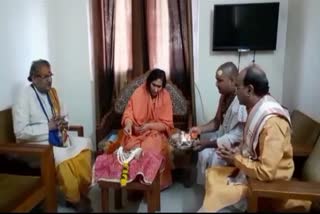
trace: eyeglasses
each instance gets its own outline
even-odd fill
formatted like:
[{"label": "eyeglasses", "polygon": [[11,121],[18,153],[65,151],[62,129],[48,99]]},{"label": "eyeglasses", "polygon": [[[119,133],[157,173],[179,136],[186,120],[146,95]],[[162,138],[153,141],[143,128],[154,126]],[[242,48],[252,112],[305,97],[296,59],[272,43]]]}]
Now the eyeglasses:
[{"label": "eyeglasses", "polygon": [[48,74],[50,75],[42,75],[44,76],[40,75],[36,75],[36,77],[41,79],[42,80],[47,80],[52,78],[53,74]]}]

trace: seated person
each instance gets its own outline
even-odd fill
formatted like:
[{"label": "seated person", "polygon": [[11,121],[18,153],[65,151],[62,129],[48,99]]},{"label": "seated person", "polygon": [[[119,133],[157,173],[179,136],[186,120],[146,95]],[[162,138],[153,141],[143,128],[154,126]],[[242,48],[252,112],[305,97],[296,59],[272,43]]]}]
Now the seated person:
[{"label": "seated person", "polygon": [[216,85],[221,95],[220,97],[219,104],[215,117],[211,121],[204,125],[190,128],[190,134],[201,134],[200,140],[194,146],[194,150],[199,150],[197,168],[197,183],[203,185],[205,180],[205,171],[208,166],[221,165],[227,165],[224,160],[217,156],[216,151],[217,148],[221,148],[222,146],[233,147],[237,146],[242,140],[243,127],[247,117],[245,106],[239,104],[239,102],[236,96],[236,87],[235,85],[238,74],[238,68],[231,62],[227,62],[218,67],[216,74]]},{"label": "seated person", "polygon": [[[237,85],[237,96],[240,103],[246,106],[248,114],[248,118],[244,128],[243,142],[236,149],[228,147],[218,149],[217,154],[232,166],[219,166],[208,168],[206,172],[206,176],[205,197],[200,212],[228,212],[235,211],[237,212],[246,210],[247,182],[247,177],[267,182],[275,180],[290,180],[293,174],[294,169],[293,154],[291,142],[291,130],[290,118],[288,113],[273,97],[269,95],[269,86],[267,77],[263,70],[254,64],[243,69],[238,76]],[[272,200],[272,204],[268,205],[276,210],[273,211],[280,211],[284,209],[288,209],[305,202],[296,200],[276,201]],[[308,202],[304,205],[311,206]]]},{"label": "seated person", "polygon": [[[166,83],[166,76],[164,71],[159,69],[153,69],[148,76],[145,82],[134,91],[130,98],[123,114],[121,123],[123,128],[118,135],[117,141],[108,146],[115,148],[121,145],[125,152],[130,152],[137,148],[141,148],[144,155],[140,156],[136,162],[136,160],[129,162],[129,181],[139,174],[143,176],[143,180],[147,183],[151,182],[150,175],[156,175],[160,166],[160,187],[162,190],[168,187],[172,184],[172,174],[171,176],[172,163],[170,157],[170,147],[168,141],[169,135],[173,129],[173,111],[171,98],[169,92],[165,89]],[[95,179],[101,177],[105,180],[113,180],[119,178],[118,174],[121,169],[114,152],[114,155],[102,155],[98,157],[95,163]],[[155,154],[151,158],[150,154]],[[159,162],[159,165],[154,162]]]},{"label": "seated person", "polygon": [[[66,118],[66,113],[63,113],[62,106],[56,91],[52,86],[52,76],[51,67],[48,61],[44,60],[37,60],[32,63],[28,79],[31,83],[19,95],[13,107],[13,119],[15,135],[18,143],[49,144],[54,144],[53,149],[57,175],[58,184],[60,189],[64,194],[67,204],[75,208],[79,211],[86,211],[90,210],[90,201],[87,196],[91,180],[91,141],[85,138],[70,136],[67,141],[66,129],[68,125]],[[63,134],[64,140],[58,135]],[[63,146],[63,142],[70,144]]]}]

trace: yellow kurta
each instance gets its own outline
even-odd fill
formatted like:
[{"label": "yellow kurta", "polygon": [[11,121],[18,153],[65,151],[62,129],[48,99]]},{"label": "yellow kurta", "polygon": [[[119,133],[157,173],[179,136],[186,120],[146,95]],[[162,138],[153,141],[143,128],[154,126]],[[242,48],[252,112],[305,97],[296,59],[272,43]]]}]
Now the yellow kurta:
[{"label": "yellow kurta", "polygon": [[[240,154],[235,155],[235,166],[244,172],[248,177],[257,179],[261,181],[284,180],[290,180],[293,174],[294,169],[292,145],[291,144],[291,130],[289,124],[285,119],[275,116],[267,120],[259,135],[259,140],[257,148],[258,160],[254,161],[244,157]],[[235,204],[247,195],[247,186],[242,184],[238,185],[231,184],[227,185],[227,178],[236,167],[212,167],[207,170],[206,175],[206,189],[204,201],[201,210],[202,211],[216,212],[225,207]],[[278,205],[277,209],[290,208],[293,206],[298,205],[298,203],[293,203],[293,199],[279,204]],[[308,202],[306,208],[308,209],[310,205]]]}]

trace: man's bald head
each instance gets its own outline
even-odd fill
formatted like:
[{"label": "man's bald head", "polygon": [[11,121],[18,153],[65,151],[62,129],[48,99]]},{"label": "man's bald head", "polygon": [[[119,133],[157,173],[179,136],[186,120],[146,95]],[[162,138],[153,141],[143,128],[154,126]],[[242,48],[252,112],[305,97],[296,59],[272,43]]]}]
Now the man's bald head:
[{"label": "man's bald head", "polygon": [[230,79],[235,80],[236,80],[238,74],[238,70],[234,63],[232,62],[227,62],[223,64],[218,67],[216,75],[221,76],[223,74],[229,77]]},{"label": "man's bald head", "polygon": [[258,65],[254,64],[248,66],[241,71],[239,75],[243,76],[243,85],[245,86],[252,85],[254,90],[254,93],[258,96],[263,96],[269,93],[269,83],[266,74]]}]

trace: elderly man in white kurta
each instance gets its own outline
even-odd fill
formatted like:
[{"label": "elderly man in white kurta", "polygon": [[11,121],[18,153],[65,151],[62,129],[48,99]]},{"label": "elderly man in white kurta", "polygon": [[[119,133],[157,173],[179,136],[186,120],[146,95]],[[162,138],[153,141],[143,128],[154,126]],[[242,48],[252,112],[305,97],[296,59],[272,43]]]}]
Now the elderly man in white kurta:
[{"label": "elderly man in white kurta", "polygon": [[189,132],[200,134],[200,141],[194,145],[194,150],[199,151],[198,155],[197,172],[197,183],[203,185],[205,180],[205,171],[208,167],[216,165],[226,165],[227,163],[216,154],[216,148],[227,147],[229,148],[238,146],[242,140],[243,130],[247,115],[245,106],[239,104],[239,102],[236,96],[236,88],[235,84],[238,73],[237,67],[231,62],[226,62],[217,68],[216,77],[216,85],[221,95],[220,98],[218,107],[215,118],[210,121],[207,124],[191,128]]},{"label": "elderly man in white kurta", "polygon": [[[90,201],[87,196],[89,190],[91,179],[91,156],[92,144],[90,140],[86,138],[66,135],[60,138],[59,134],[64,133],[60,131],[67,127],[66,112],[63,112],[62,106],[55,89],[51,87],[52,83],[52,75],[49,62],[45,60],[38,60],[33,62],[30,71],[30,75],[28,79],[32,84],[26,87],[19,95],[13,107],[14,130],[18,143],[54,144],[53,148],[58,182],[60,188],[64,194],[68,205],[72,206],[79,211],[88,211],[90,209]],[[52,141],[52,134],[56,137],[56,141]]]}]

